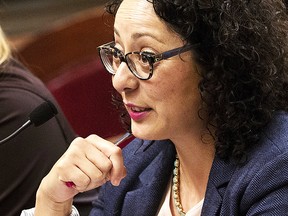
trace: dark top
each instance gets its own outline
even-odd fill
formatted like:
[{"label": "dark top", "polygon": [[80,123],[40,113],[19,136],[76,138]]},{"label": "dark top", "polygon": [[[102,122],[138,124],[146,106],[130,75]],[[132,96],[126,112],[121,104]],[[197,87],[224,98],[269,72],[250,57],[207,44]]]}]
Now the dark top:
[{"label": "dark top", "polygon": [[[222,216],[255,215],[280,216],[288,214],[288,115],[280,112],[273,120],[263,133],[261,141],[255,145],[248,154],[248,159],[246,164],[239,166],[229,162],[225,162],[216,156],[211,169],[201,215],[208,216],[220,215]],[[118,187],[114,187],[109,182],[102,186],[100,190],[99,198],[93,202],[94,207],[89,215],[94,216],[121,216],[135,215],[140,216],[155,216],[160,206],[161,200],[165,194],[165,189],[168,182],[171,177],[175,158],[175,150],[173,144],[169,141],[146,141],[135,139],[123,149],[125,166],[127,167],[127,175]]]},{"label": "dark top", "polygon": [[56,106],[59,113],[53,118],[44,124],[38,127],[31,126],[22,132],[16,137],[4,144],[0,145],[0,215],[11,216],[20,215],[21,210],[35,206],[35,198],[36,192],[42,178],[47,174],[54,164],[67,148],[72,140],[75,136],[73,130],[67,122],[62,112],[50,93],[39,79],[34,76],[18,62],[11,60],[12,61],[0,68],[0,141],[8,136],[26,122],[31,111],[46,100],[52,101]]}]

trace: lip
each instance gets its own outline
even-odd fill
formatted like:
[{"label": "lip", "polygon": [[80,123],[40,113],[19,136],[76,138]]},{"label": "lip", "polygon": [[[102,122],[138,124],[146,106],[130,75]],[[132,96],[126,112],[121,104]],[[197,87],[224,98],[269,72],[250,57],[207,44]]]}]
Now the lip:
[{"label": "lip", "polygon": [[133,119],[135,121],[139,121],[144,119],[149,113],[152,110],[149,108],[147,108],[139,106],[129,103],[125,104],[127,110],[132,120]]}]

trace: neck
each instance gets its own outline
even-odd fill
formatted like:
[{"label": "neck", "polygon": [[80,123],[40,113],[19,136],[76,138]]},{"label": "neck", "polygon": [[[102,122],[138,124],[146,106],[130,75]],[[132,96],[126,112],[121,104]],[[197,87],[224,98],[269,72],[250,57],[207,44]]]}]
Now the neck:
[{"label": "neck", "polygon": [[[214,143],[210,141],[210,144],[198,140],[198,142],[194,141],[184,144],[186,142],[182,142],[180,146],[180,144],[174,142],[178,156],[180,164],[179,170],[180,172],[179,184],[180,198],[184,211],[188,211],[190,209],[198,203],[204,198],[208,181],[209,175],[212,165],[214,158],[215,150]],[[173,203],[174,208],[174,212],[178,212],[177,211]]]}]

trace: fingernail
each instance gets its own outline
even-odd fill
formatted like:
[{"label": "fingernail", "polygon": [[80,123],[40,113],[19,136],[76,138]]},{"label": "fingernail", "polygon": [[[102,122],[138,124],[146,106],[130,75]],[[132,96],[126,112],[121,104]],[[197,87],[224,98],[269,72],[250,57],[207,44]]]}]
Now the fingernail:
[{"label": "fingernail", "polygon": [[71,182],[65,182],[66,186],[70,188],[75,186],[75,184],[74,183],[70,181]]},{"label": "fingernail", "polygon": [[120,185],[121,179],[114,179],[112,182],[113,185],[115,186],[119,186]]}]

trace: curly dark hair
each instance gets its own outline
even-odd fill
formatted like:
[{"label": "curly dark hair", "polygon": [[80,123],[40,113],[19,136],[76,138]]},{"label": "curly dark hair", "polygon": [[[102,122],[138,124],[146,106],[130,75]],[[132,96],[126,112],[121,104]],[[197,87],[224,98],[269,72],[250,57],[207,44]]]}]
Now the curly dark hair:
[{"label": "curly dark hair", "polygon": [[[202,110],[209,115],[207,128],[213,126],[216,130],[214,134],[216,153],[224,159],[231,159],[239,163],[245,161],[249,148],[258,142],[264,127],[270,122],[276,111],[288,111],[288,71],[287,60],[288,42],[287,37],[288,33],[287,12],[283,1],[279,0],[146,0],[153,4],[156,14],[175,32],[189,44],[199,44],[194,51],[198,63],[203,69],[201,73],[202,79],[198,86],[204,103]],[[114,16],[122,0],[114,0],[107,4],[106,10]]]}]

